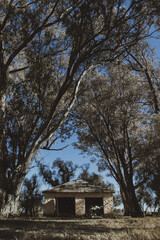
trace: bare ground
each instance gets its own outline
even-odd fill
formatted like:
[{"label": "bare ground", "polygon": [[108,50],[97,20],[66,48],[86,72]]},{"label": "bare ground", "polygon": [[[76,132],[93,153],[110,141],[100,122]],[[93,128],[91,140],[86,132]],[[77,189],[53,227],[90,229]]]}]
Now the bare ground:
[{"label": "bare ground", "polygon": [[127,217],[112,219],[61,219],[46,218],[36,219],[0,219],[0,240],[13,240],[32,240],[36,239],[41,240],[47,240],[51,239],[56,240],[88,240],[86,239],[93,240],[144,240],[160,240],[160,218],[156,218],[148,217],[139,219]]}]

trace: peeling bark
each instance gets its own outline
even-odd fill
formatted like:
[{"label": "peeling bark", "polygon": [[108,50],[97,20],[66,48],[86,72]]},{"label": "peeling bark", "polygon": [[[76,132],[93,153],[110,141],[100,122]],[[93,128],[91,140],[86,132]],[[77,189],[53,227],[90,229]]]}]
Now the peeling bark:
[{"label": "peeling bark", "polygon": [[7,217],[11,215],[15,215],[14,216],[19,214],[20,207],[19,202],[19,196],[15,197],[14,195],[10,194],[8,194],[5,190],[1,189],[0,190],[0,210],[1,208],[0,216],[3,217]]},{"label": "peeling bark", "polygon": [[19,184],[14,184],[16,185],[11,187],[13,187],[12,189],[9,187],[5,187],[5,189],[1,187],[0,190],[0,216],[5,217],[19,215],[20,211],[20,206],[19,199],[21,188],[23,181],[23,179],[17,179],[18,183]]}]

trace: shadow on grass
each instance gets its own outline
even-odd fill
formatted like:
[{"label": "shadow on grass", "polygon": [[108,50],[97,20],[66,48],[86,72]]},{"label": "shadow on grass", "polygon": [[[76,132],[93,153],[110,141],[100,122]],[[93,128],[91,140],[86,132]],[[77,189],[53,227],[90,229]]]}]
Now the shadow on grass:
[{"label": "shadow on grass", "polygon": [[[67,221],[63,222],[59,221],[42,221],[44,220],[39,221],[17,220],[1,220],[0,223],[0,240],[22,240],[37,239],[50,240],[48,239],[57,240],[68,239],[74,240],[76,238],[68,237],[58,237],[57,235],[60,234],[72,235],[75,234],[84,234],[88,236],[94,233],[102,233],[106,232],[107,233],[111,231],[112,229],[105,227],[86,224],[81,225],[81,220],[77,221],[71,221],[73,222]],[[123,229],[115,229],[113,230],[116,231],[120,231]],[[55,235],[57,236],[55,238],[54,235]],[[43,237],[42,235],[43,232]]]},{"label": "shadow on grass", "polygon": [[[133,231],[140,228],[142,226],[132,226],[132,223],[129,227],[111,226],[107,226],[107,221],[105,225],[100,224],[104,221],[99,224],[94,220],[94,221],[88,219],[87,221],[83,221],[83,219],[75,220],[56,220],[49,219],[47,222],[47,219],[43,220],[24,220],[20,219],[16,220],[13,219],[9,220],[0,220],[0,240],[24,240],[35,239],[42,240],[40,239],[47,240],[51,239],[54,240],[60,240],[64,239],[69,240],[76,240],[76,238],[71,236],[78,234],[85,234],[86,237],[93,234],[106,234],[113,232],[116,234],[123,232]],[[57,235],[63,235],[63,232],[65,236],[60,237]]]},{"label": "shadow on grass", "polygon": [[116,230],[118,231],[123,229],[124,228],[117,229],[119,228],[106,227],[98,225],[84,224],[86,223],[82,224],[84,222],[80,220],[79,221],[71,221],[73,222],[67,221],[63,222],[59,221],[47,221],[36,221],[18,220],[1,220],[0,223],[0,227],[1,231],[2,229],[6,230],[9,229],[9,231],[22,230],[31,230],[38,231],[41,229],[54,231],[53,230],[60,232],[59,231],[63,229],[67,230],[77,231],[77,230],[81,231],[93,232],[93,230],[96,232],[108,232],[111,230]]}]

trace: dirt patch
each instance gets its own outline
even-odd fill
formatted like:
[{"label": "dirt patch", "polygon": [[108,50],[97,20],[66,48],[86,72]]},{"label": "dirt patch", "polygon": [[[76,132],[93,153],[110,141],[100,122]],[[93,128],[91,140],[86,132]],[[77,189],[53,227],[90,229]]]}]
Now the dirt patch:
[{"label": "dirt patch", "polygon": [[64,239],[69,240],[93,240],[97,239],[104,240],[125,240],[123,239],[132,240],[156,240],[160,239],[160,218],[145,218],[135,219],[126,217],[119,219],[54,219],[50,218],[36,219],[1,219],[0,224],[0,240],[28,240],[32,239],[45,240],[53,239],[60,240]]}]

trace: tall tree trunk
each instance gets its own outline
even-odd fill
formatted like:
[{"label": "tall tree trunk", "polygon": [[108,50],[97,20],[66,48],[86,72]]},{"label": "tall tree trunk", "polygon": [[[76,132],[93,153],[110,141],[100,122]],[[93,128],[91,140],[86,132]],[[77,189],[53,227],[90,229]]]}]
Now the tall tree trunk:
[{"label": "tall tree trunk", "polygon": [[4,217],[8,217],[10,215],[19,215],[20,210],[20,206],[19,199],[21,188],[23,183],[23,179],[16,179],[20,182],[19,183],[14,189],[14,186],[13,187],[14,190],[12,192],[10,188],[4,188],[6,189],[0,188],[0,216]]},{"label": "tall tree trunk", "polygon": [[[18,164],[17,168],[12,169],[12,163],[10,166],[10,160],[9,162],[7,158],[2,161],[0,161],[0,163],[4,163],[3,164],[0,169],[0,216],[7,217],[10,215],[19,215],[20,211],[20,204],[19,199],[22,186],[24,179],[28,169],[27,159],[24,159],[23,164],[23,165]],[[15,161],[16,163],[16,159],[12,159],[14,164]],[[21,160],[23,160],[22,157]],[[30,160],[29,158],[28,161]]]},{"label": "tall tree trunk", "polygon": [[124,215],[126,216],[139,217],[143,217],[143,213],[141,209],[137,199],[136,197],[135,190],[133,184],[128,184],[128,186],[127,186],[123,183],[121,181],[120,186],[120,190],[124,207]]},{"label": "tall tree trunk", "polygon": [[[21,161],[18,165],[17,168],[14,168],[11,173],[5,168],[5,171],[1,168],[0,169],[0,176],[2,180],[2,182],[0,182],[0,216],[2,216],[6,217],[10,215],[19,215],[21,208],[19,199],[21,190],[24,180],[25,177],[28,171],[29,163],[30,165],[33,156],[31,153],[28,157],[24,158],[21,155]],[[15,161],[16,163],[15,159],[12,159],[14,163]]]},{"label": "tall tree trunk", "polygon": [[0,212],[0,216],[4,217],[8,217],[10,215],[14,215],[14,216],[19,214],[19,208],[20,210],[19,201],[19,196],[15,197],[15,196],[6,192],[6,190],[2,189],[0,189],[0,208],[1,208]]},{"label": "tall tree trunk", "polygon": [[120,190],[123,204],[124,206],[124,215],[126,216],[130,216],[131,214],[130,206],[128,202],[127,196],[122,189],[121,187]]},{"label": "tall tree trunk", "polygon": [[133,184],[129,184],[128,189],[127,187],[128,192],[129,200],[131,207],[131,216],[134,217],[143,217],[143,213],[139,204],[136,196],[135,191]]},{"label": "tall tree trunk", "polygon": [[3,50],[3,46],[2,35],[0,31],[0,211],[1,215],[4,215],[7,210],[6,211],[4,207],[6,204],[6,202],[9,202],[13,204],[13,202],[10,195],[8,194],[6,190],[7,184],[7,171],[8,167],[7,164],[7,160],[5,142],[5,104],[6,84],[6,74],[4,61]]}]

